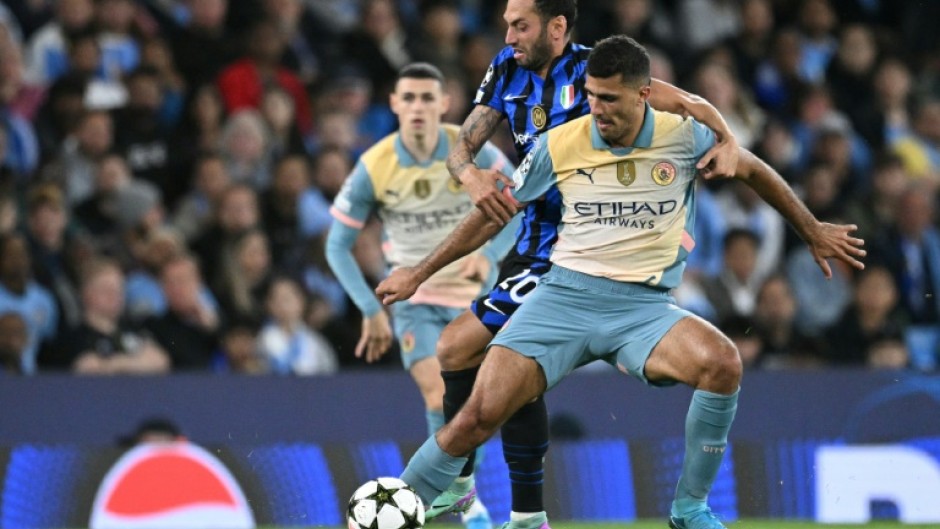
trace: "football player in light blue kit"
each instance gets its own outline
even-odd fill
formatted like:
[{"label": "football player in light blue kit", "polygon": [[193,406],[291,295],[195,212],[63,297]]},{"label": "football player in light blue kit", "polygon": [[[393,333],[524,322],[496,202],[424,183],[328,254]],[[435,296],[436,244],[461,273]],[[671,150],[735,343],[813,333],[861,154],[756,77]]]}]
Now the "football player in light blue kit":
[{"label": "football player in light blue kit", "polygon": [[[355,354],[371,362],[385,353],[391,344],[392,331],[388,317],[366,281],[352,254],[353,245],[369,217],[374,211],[382,222],[386,237],[382,250],[390,267],[414,265],[443,240],[474,206],[468,194],[449,175],[445,162],[459,131],[458,127],[440,123],[449,103],[443,91],[444,77],[436,67],[426,63],[413,63],[399,72],[390,105],[399,119],[400,130],[381,140],[363,154],[331,208],[334,219],[327,241],[327,257],[332,270],[363,315],[362,333]],[[444,384],[435,351],[442,329],[470,306],[471,302],[490,287],[498,264],[511,246],[518,221],[514,221],[487,246],[442,269],[426,282],[409,302],[392,308],[394,333],[399,342],[403,364],[413,377],[424,399],[429,432],[433,435],[445,422],[442,407]],[[513,166],[495,146],[487,143],[475,160],[485,167],[511,174]],[[488,529],[492,523],[483,504],[477,504],[462,516],[467,529]]]},{"label": "football player in light blue kit", "polygon": [[[401,476],[427,501],[438,496],[458,474],[469,452],[489,437],[518,408],[547,391],[578,366],[600,358],[648,384],[660,387],[682,382],[696,389],[686,418],[686,445],[683,468],[668,522],[673,529],[724,529],[706,502],[721,463],[737,405],[742,368],[738,352],[730,340],[705,321],[678,307],[669,292],[679,284],[687,256],[694,246],[694,184],[697,160],[715,143],[713,133],[695,120],[653,110],[647,103],[650,91],[649,58],[644,48],[626,36],[614,36],[600,41],[588,57],[586,86],[591,114],[545,132],[514,174],[515,187],[505,191],[521,204],[539,198],[551,185],[558,185],[564,208],[559,238],[550,257],[553,265],[533,293],[491,343],[470,398],[455,418],[419,449]],[[826,258],[838,258],[861,270],[862,241],[849,235],[856,227],[828,224],[817,221],[776,172],[749,152],[741,149],[735,176],[752,187],[790,222],[809,247],[826,277],[832,276]],[[484,243],[500,226],[475,209],[443,244],[414,268],[398,270],[376,289],[388,304],[405,298],[434,270]]]}]

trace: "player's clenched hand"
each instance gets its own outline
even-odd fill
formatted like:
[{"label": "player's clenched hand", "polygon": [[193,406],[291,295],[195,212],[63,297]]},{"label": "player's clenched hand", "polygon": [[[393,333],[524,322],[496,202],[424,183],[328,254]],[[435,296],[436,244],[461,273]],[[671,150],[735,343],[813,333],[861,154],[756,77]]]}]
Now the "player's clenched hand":
[{"label": "player's clenched hand", "polygon": [[463,261],[461,265],[460,277],[467,280],[482,282],[486,280],[490,273],[491,269],[491,263],[483,254],[474,254],[466,257]]},{"label": "player's clenched hand", "polygon": [[361,336],[355,350],[355,357],[362,358],[365,354],[365,359],[368,364],[376,361],[387,352],[391,344],[392,338],[392,332],[388,317],[384,310],[381,310],[373,316],[363,318]]},{"label": "player's clenched hand", "polygon": [[839,225],[827,223],[820,223],[813,233],[809,234],[807,243],[816,262],[827,278],[832,278],[832,272],[829,264],[825,259],[830,258],[835,258],[843,261],[853,267],[860,270],[864,269],[864,264],[859,260],[867,254],[863,248],[864,240],[849,235],[857,229],[856,225]]},{"label": "player's clenched hand", "polygon": [[396,302],[409,299],[415,292],[420,283],[412,267],[401,267],[392,271],[390,275],[377,286],[376,292],[386,306]]},{"label": "player's clenched hand", "polygon": [[473,203],[491,219],[504,224],[509,222],[516,213],[516,208],[506,196],[499,189],[497,182],[501,181],[508,186],[513,186],[513,181],[498,171],[489,169],[484,170],[474,166],[470,166],[460,174],[461,184],[470,196]]},{"label": "player's clenched hand", "polygon": [[696,166],[701,176],[706,179],[729,178],[733,177],[736,171],[739,153],[739,147],[737,141],[732,135],[719,141],[706,152],[699,161]]}]

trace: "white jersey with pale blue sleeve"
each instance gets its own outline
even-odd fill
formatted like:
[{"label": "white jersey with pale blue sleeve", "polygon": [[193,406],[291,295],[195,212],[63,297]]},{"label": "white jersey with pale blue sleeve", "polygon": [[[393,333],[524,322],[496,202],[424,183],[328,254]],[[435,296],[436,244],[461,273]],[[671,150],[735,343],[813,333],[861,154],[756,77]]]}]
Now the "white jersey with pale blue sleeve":
[{"label": "white jersey with pale blue sleeve", "polygon": [[[444,163],[459,130],[455,125],[443,125],[437,146],[430,160],[423,162],[416,161],[403,145],[397,132],[383,139],[364,154],[337,197],[331,210],[336,221],[349,229],[361,229],[373,210],[382,222],[385,235],[383,250],[387,263],[393,267],[415,265],[438,246],[474,207],[470,197],[449,174]],[[428,304],[465,309],[479,294],[483,284],[460,276],[464,260],[458,260],[436,273],[421,286],[412,298],[412,303]],[[502,152],[488,143],[481,151],[476,161],[482,167],[510,172],[513,168]],[[514,226],[503,231],[495,240],[479,251],[493,263],[500,261],[511,245]],[[364,281],[359,278],[345,278],[346,271],[338,271],[337,275],[355,302],[359,298],[372,309],[373,294],[369,293],[370,300],[364,300]],[[328,256],[332,263],[337,254],[328,245]]]},{"label": "white jersey with pale blue sleeve", "polygon": [[586,116],[545,132],[514,174],[513,196],[522,203],[534,200],[556,183],[563,198],[563,214],[559,237],[550,258],[554,264],[591,275],[669,289],[678,286],[687,257],[694,247],[694,180],[697,174],[696,163],[715,142],[713,131],[693,119],[654,110],[647,105],[643,124],[632,147],[612,148],[599,134],[591,116]]}]

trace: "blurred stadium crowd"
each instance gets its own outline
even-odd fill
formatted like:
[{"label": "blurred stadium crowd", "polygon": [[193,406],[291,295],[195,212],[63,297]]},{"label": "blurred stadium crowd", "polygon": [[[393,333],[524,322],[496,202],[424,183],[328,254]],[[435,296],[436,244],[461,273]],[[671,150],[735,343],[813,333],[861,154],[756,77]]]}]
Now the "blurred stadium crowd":
[{"label": "blurred stadium crowd", "polygon": [[[331,274],[323,256],[330,204],[361,152],[397,126],[386,102],[397,68],[416,60],[432,61],[447,74],[452,105],[446,121],[461,123],[492,57],[504,44],[501,0],[22,0],[0,2],[0,365],[7,372],[150,373],[189,371],[314,375],[364,365],[353,356],[361,318]],[[841,366],[935,370],[940,359],[940,235],[935,214],[940,171],[940,2],[905,0],[583,0],[573,40],[588,45],[609,34],[625,32],[650,48],[655,76],[707,98],[721,111],[742,144],[758,153],[784,175],[820,219],[855,222],[868,246],[867,270],[857,274],[835,262],[834,277],[827,282],[793,231],[746,187],[727,180],[699,186],[695,247],[678,300],[734,337],[749,368]],[[384,275],[379,225],[369,225],[357,245],[357,258],[373,283]],[[496,143],[512,158],[512,141],[503,126]],[[398,367],[394,352],[381,364]]]}]

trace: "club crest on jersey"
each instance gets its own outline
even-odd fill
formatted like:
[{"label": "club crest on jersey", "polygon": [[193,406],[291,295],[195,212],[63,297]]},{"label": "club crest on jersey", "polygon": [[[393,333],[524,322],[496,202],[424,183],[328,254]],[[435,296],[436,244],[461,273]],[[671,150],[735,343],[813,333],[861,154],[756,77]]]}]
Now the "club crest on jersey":
[{"label": "club crest on jersey", "polygon": [[575,101],[575,90],[573,85],[569,84],[561,87],[559,102],[562,108],[566,110],[570,109],[574,105]]},{"label": "club crest on jersey", "polygon": [[652,169],[652,177],[655,183],[662,186],[670,185],[675,179],[677,171],[675,166],[671,163],[667,161],[663,161],[655,164]]},{"label": "club crest on jersey", "polygon": [[617,180],[624,186],[629,186],[636,180],[636,171],[635,162],[632,160],[626,160],[617,163],[616,169],[617,171]]},{"label": "club crest on jersey", "polygon": [[412,352],[414,349],[416,340],[413,332],[407,331],[401,338],[400,345],[403,352],[407,354]]},{"label": "club crest on jersey", "polygon": [[431,188],[429,180],[425,179],[419,179],[415,181],[414,190],[416,196],[421,199],[427,198],[430,194]]},{"label": "club crest on jersey", "polygon": [[537,105],[532,108],[531,113],[531,120],[534,127],[540,130],[544,128],[547,124],[548,118],[547,114],[544,108],[539,105]]}]

